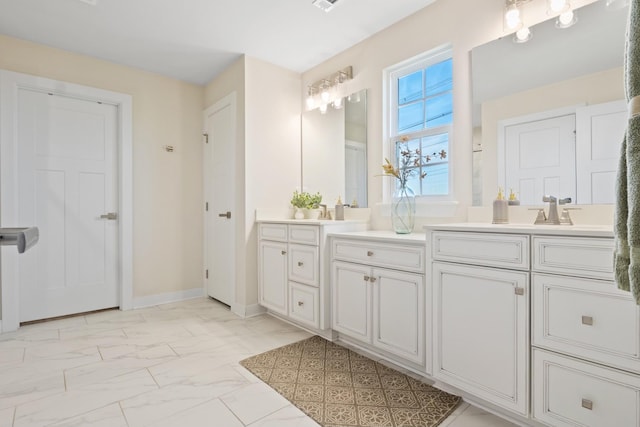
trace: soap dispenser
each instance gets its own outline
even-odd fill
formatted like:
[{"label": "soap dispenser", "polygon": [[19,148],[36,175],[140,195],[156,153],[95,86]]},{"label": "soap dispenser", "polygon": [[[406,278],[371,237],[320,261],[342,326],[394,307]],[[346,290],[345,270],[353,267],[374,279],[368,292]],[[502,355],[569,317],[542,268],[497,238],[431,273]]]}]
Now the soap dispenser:
[{"label": "soap dispenser", "polygon": [[508,205],[511,206],[515,206],[520,205],[520,201],[518,200],[516,195],[513,191],[513,189],[510,189],[510,192],[508,200]]},{"label": "soap dispenser", "polygon": [[507,200],[505,200],[502,188],[499,188],[496,200],[493,201],[493,224],[504,224],[508,223],[508,204]]},{"label": "soap dispenser", "polygon": [[335,215],[334,219],[337,220],[344,220],[344,207],[340,195],[335,206]]}]

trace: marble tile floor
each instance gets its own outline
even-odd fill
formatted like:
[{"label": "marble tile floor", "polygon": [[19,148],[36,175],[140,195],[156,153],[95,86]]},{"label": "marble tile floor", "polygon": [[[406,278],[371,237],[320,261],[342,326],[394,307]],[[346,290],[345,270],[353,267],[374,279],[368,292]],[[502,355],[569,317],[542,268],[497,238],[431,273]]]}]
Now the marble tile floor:
[{"label": "marble tile floor", "polygon": [[[297,427],[318,425],[286,400],[239,365],[239,361],[250,356],[309,337],[308,333],[267,315],[242,320],[230,312],[227,307],[206,297],[124,312],[115,310],[24,326],[15,332],[0,335],[0,427],[66,426],[137,427],[149,426],[160,427]],[[441,427],[505,427],[513,425],[463,402]]]}]

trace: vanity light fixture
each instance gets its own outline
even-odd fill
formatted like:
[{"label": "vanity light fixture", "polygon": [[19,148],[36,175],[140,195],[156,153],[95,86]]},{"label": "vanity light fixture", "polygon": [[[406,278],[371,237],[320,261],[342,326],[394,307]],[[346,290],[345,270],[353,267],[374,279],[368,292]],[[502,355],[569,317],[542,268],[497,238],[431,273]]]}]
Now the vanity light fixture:
[{"label": "vanity light fixture", "polygon": [[319,80],[308,86],[308,92],[306,102],[307,110],[312,110],[319,107],[322,114],[326,113],[327,106],[330,105],[336,109],[342,108],[344,104],[343,99],[346,96],[347,90],[345,83],[353,78],[352,66],[348,66],[324,78]]}]

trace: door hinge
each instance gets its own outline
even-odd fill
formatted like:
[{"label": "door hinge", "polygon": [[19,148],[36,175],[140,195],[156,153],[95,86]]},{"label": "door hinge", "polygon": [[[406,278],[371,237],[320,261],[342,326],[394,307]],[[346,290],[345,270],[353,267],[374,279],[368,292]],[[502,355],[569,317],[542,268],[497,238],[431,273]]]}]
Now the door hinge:
[{"label": "door hinge", "polygon": [[208,269],[206,270],[205,271],[205,278],[208,279],[209,277],[209,273]]},{"label": "door hinge", "polygon": [[208,211],[209,209],[209,205],[207,201],[205,204],[205,211]]},{"label": "door hinge", "polygon": [[207,143],[208,145],[209,141],[209,137],[208,133],[203,133],[203,135],[205,138],[205,143]]}]

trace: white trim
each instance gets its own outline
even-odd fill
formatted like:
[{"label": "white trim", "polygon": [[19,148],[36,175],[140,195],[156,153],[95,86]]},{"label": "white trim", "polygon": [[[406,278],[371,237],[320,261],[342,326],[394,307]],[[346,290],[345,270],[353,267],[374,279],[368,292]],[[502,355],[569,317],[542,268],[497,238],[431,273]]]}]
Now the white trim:
[{"label": "white trim", "polygon": [[[453,47],[452,43],[446,43],[430,50],[419,54],[384,69],[383,74],[383,138],[382,163],[386,157],[395,165],[395,150],[394,144],[391,140],[391,129],[396,129],[397,119],[397,109],[391,112],[391,99],[397,99],[397,86],[395,82],[400,74],[404,75],[423,68],[431,64],[453,58]],[[458,204],[454,200],[454,189],[453,185],[454,167],[451,158],[452,149],[450,144],[448,152],[449,163],[449,190],[447,195],[425,196],[424,202],[417,199],[417,204],[421,205],[427,203],[442,203],[448,201]],[[391,183],[392,179],[384,179],[383,184],[383,201],[388,204],[391,199],[394,187]],[[453,143],[454,122],[449,126],[449,143]],[[411,136],[410,132],[401,136]],[[423,131],[413,133],[423,133]]]},{"label": "white trim", "polygon": [[254,317],[263,314],[268,312],[265,308],[258,304],[247,305],[247,306],[239,304],[233,303],[230,308],[232,312],[242,318]]},{"label": "white trim", "polygon": [[199,298],[204,296],[204,289],[200,287],[187,290],[153,295],[142,297],[133,298],[133,308],[137,309],[147,307],[177,302],[192,299]]},{"label": "white trim", "polygon": [[[0,182],[17,182],[16,153],[16,134],[15,108],[18,88],[42,91],[85,100],[97,101],[116,106],[118,110],[119,216],[119,252],[120,310],[128,310],[132,308],[133,289],[133,169],[132,146],[132,99],[130,95],[4,70],[0,70],[0,123],[4,124],[0,129]],[[19,328],[19,289],[15,286],[0,286],[0,293],[2,297],[2,332],[14,331]],[[0,212],[1,224],[14,225],[17,217],[17,196],[15,188],[7,188],[0,195]],[[15,248],[5,247],[2,251],[2,268],[0,278],[3,283],[17,283],[18,260]]]},{"label": "white trim", "polygon": [[505,135],[505,128],[511,126],[536,121],[545,120],[558,117],[570,115],[575,115],[578,108],[586,105],[583,103],[572,106],[555,109],[519,116],[509,118],[498,121],[497,126],[497,160],[498,178],[497,182],[499,187],[506,189],[506,153],[505,146],[506,142]]}]

